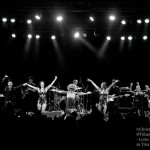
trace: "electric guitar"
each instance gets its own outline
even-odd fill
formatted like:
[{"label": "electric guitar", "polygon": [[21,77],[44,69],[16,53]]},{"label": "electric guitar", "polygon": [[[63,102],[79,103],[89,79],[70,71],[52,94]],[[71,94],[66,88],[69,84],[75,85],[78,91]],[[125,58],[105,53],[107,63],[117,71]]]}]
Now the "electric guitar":
[{"label": "electric guitar", "polygon": [[127,94],[115,96],[115,94],[113,95],[108,95],[107,103],[111,101],[114,101],[115,98],[121,98],[125,96],[126,97],[130,96],[130,94]]},{"label": "electric guitar", "polygon": [[[106,102],[103,107],[107,107],[107,103],[111,102],[112,101],[116,101],[113,99],[117,98],[121,98],[125,96],[126,97],[130,96],[130,94],[126,94],[117,96],[114,95],[116,94],[112,95],[108,95],[107,101]],[[100,112],[102,109],[101,102],[97,102],[99,103],[95,103],[97,104],[95,105]]]}]

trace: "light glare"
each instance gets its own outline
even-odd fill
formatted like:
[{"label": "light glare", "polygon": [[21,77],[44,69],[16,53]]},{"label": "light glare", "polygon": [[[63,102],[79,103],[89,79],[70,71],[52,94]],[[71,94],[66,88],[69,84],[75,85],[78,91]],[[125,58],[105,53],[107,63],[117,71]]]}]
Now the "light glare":
[{"label": "light glare", "polygon": [[2,18],[3,23],[4,22],[7,22],[7,18]]},{"label": "light glare", "polygon": [[137,23],[141,24],[142,22],[140,18],[139,20],[138,18]]},{"label": "light glare", "polygon": [[31,40],[32,36],[31,34],[30,34],[28,34],[28,38],[30,38]]},{"label": "light glare", "polygon": [[90,19],[93,23],[94,19],[94,18],[90,16]]},{"label": "light glare", "polygon": [[38,15],[35,15],[35,17],[38,21],[39,20],[42,18]]},{"label": "light glare", "polygon": [[29,24],[33,23],[32,22],[32,20],[28,19],[27,22]]},{"label": "light glare", "polygon": [[123,36],[121,36],[121,40],[125,40],[125,37]]},{"label": "light glare", "polygon": [[36,35],[36,39],[39,39],[41,37],[38,35]]},{"label": "light glare", "polygon": [[125,22],[127,21],[123,20],[120,22],[124,25],[127,23]]},{"label": "light glare", "polygon": [[16,36],[15,32],[14,34],[13,32],[12,37],[15,38]]},{"label": "light glare", "polygon": [[55,35],[52,35],[51,38],[52,39],[54,40],[56,37]]},{"label": "light glare", "polygon": [[147,40],[147,36],[143,36],[143,40]]},{"label": "light glare", "polygon": [[132,36],[128,36],[128,40],[132,40]]},{"label": "light glare", "polygon": [[112,15],[108,18],[113,21],[115,20],[115,16]]},{"label": "light glare", "polygon": [[107,40],[111,40],[111,37],[109,36],[106,37]]},{"label": "light glare", "polygon": [[145,19],[145,23],[149,23],[149,19]]},{"label": "light glare", "polygon": [[74,35],[75,38],[78,38],[80,35],[79,31],[78,33],[77,31]]},{"label": "light glare", "polygon": [[60,21],[59,22],[63,20],[63,17],[62,16],[58,16],[56,19],[58,20],[56,21]]},{"label": "light glare", "polygon": [[15,21],[14,17],[13,19],[12,17],[11,22],[14,23]]}]

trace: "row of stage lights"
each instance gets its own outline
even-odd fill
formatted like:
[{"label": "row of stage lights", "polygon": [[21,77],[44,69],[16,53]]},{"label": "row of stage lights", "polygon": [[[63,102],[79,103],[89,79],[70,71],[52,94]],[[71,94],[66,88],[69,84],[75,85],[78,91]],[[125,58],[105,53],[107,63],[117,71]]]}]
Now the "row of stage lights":
[{"label": "row of stage lights", "polygon": [[[120,38],[121,40],[125,40],[126,38],[131,41],[132,39],[133,41],[133,36],[127,36],[129,37],[121,36]],[[74,38],[80,38],[80,34],[81,33],[78,32],[74,33]],[[30,39],[34,37],[33,36],[32,34],[28,34],[27,37],[28,38]],[[50,37],[52,40],[56,39],[56,36],[55,35],[51,35]],[[148,38],[149,37],[145,35],[141,38],[144,40],[147,40]],[[111,40],[112,39],[111,36],[107,36],[106,38],[107,40]],[[16,34],[14,33],[10,36],[12,36],[12,38],[16,38]],[[40,38],[40,35],[35,35],[35,38],[38,39]]]},{"label": "row of stage lights", "polygon": [[[59,15],[61,16],[57,16],[56,19],[56,21],[60,22],[63,21],[63,16]],[[117,18],[113,15],[110,15],[109,18],[110,21],[115,21],[116,19]],[[92,16],[90,16],[89,19],[92,23],[93,22],[95,21],[95,18]],[[41,16],[39,15],[35,15],[35,19],[38,20],[42,19],[41,18]],[[127,22],[124,18],[122,21],[121,19],[121,24],[125,25]],[[5,17],[3,17],[2,20],[3,22],[7,22],[9,20]],[[27,21],[27,24],[31,24],[32,22],[32,20],[31,19],[27,19],[26,23]],[[149,18],[147,18],[143,21],[146,23],[149,23],[150,22]],[[11,23],[15,23],[16,19],[15,21],[15,18],[12,18],[10,19]],[[137,19],[137,23],[140,24],[142,23],[142,19]]]}]

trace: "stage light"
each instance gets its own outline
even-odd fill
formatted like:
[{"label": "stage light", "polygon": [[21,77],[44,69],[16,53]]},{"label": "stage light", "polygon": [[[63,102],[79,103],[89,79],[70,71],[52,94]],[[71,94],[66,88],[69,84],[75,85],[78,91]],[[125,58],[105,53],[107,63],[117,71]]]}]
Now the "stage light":
[{"label": "stage light", "polygon": [[53,35],[52,34],[51,39],[55,40],[53,39],[56,39],[56,37],[57,36]]},{"label": "stage light", "polygon": [[80,34],[79,32],[76,32],[74,35],[75,38],[79,38]]},{"label": "stage light", "polygon": [[128,36],[128,40],[132,40],[132,36]]},{"label": "stage light", "polygon": [[30,34],[28,34],[28,38],[30,38],[31,40],[32,36],[31,34]]},{"label": "stage light", "polygon": [[11,22],[14,23],[15,21],[14,17],[13,19],[12,17]]},{"label": "stage light", "polygon": [[27,22],[29,24],[33,23],[32,22],[32,20],[28,19]]},{"label": "stage light", "polygon": [[56,20],[59,22],[61,22],[63,19],[63,17],[61,16],[57,16]]},{"label": "stage light", "polygon": [[85,33],[83,33],[83,37],[87,37],[87,34]]},{"label": "stage light", "polygon": [[40,38],[40,35],[37,35],[35,36],[37,40],[38,39]]},{"label": "stage light", "polygon": [[111,37],[109,36],[106,37],[107,40],[111,40]]},{"label": "stage light", "polygon": [[42,18],[38,15],[35,15],[35,17],[38,21],[39,20]]},{"label": "stage light", "polygon": [[112,15],[108,18],[112,21],[114,21],[116,19],[115,16]]},{"label": "stage light", "polygon": [[89,18],[93,23],[94,19],[91,15]]},{"label": "stage light", "polygon": [[13,32],[12,37],[15,38],[16,36],[15,32],[14,34]]},{"label": "stage light", "polygon": [[142,22],[141,19],[138,19],[137,22],[139,24],[143,23]]},{"label": "stage light", "polygon": [[125,37],[123,36],[121,36],[121,40],[125,40]]},{"label": "stage light", "polygon": [[143,36],[143,40],[147,40],[148,37],[147,36]]},{"label": "stage light", "polygon": [[123,20],[120,22],[124,25],[127,23],[125,22],[127,21]]},{"label": "stage light", "polygon": [[145,23],[149,23],[149,19],[145,19]]},{"label": "stage light", "polygon": [[2,18],[3,23],[4,22],[7,22],[7,18]]}]

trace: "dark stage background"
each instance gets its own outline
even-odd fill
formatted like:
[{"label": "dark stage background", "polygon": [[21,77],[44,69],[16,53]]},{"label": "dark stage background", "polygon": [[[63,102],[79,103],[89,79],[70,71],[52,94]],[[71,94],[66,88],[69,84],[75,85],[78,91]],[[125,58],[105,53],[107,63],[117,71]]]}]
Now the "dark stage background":
[{"label": "dark stage background", "polygon": [[[150,20],[150,11],[149,0],[97,0],[81,1],[65,0],[61,1],[55,0],[0,0],[0,81],[6,73],[14,82],[14,86],[27,82],[28,76],[33,76],[37,85],[40,80],[44,80],[48,86],[57,74],[58,78],[54,86],[60,85],[60,88],[66,90],[67,85],[75,79],[79,79],[79,86],[84,86],[87,90],[94,91],[94,87],[86,81],[89,78],[99,85],[102,81],[106,81],[110,85],[113,78],[121,80],[117,84],[124,87],[129,86],[132,81],[134,83],[138,81],[143,89],[145,84],[150,85],[150,62],[150,40],[149,33],[150,23],[145,25],[144,20],[147,16]],[[106,148],[110,146],[114,148],[138,148],[137,144],[140,138],[139,133],[143,133],[146,129],[148,134],[150,130],[148,118],[140,118],[133,112],[129,112],[114,114],[110,120],[105,122],[97,110],[93,111],[93,113],[78,121],[70,120],[57,119],[53,121],[40,115],[33,118],[27,115],[24,119],[18,117],[11,120],[5,121],[5,115],[1,120],[0,126],[1,136],[1,144],[4,149],[23,149],[27,150],[32,149],[51,149],[49,148],[62,149],[67,148],[84,149],[88,148],[95,149]],[[88,35],[81,40],[73,38],[73,32],[77,29],[84,32]],[[65,17],[62,23],[55,22],[55,17],[61,11]],[[112,13],[116,15],[116,19],[113,23],[109,21],[108,16]],[[41,20],[37,21],[33,16],[37,13],[41,14]],[[89,22],[88,16],[92,14],[95,18],[95,22]],[[53,41],[49,38],[52,34],[56,34],[55,47]],[[120,35],[125,35],[126,39],[121,46]],[[32,19],[33,23],[29,26],[26,22],[27,18]],[[105,37],[110,34],[112,39],[106,43]],[[126,19],[127,23],[124,27],[119,21]],[[32,39],[27,39],[28,32],[34,35]],[[41,34],[40,40],[35,39],[35,34]],[[128,41],[127,36],[133,35],[133,41]],[[10,18],[15,18],[16,21],[13,25],[10,21]],[[14,40],[10,35],[15,32],[17,36]],[[142,24],[137,24],[136,20],[142,18]],[[2,22],[2,17],[7,17],[7,23]],[[147,35],[148,38],[145,42],[142,38],[143,35]],[[145,136],[149,141],[144,143],[149,143],[150,138]],[[105,54],[99,56],[103,50]],[[146,146],[139,147],[143,150]],[[105,45],[106,49],[101,49]]]},{"label": "dark stage background", "polygon": [[[0,17],[16,18],[16,22],[12,25],[9,20],[4,25],[1,19],[0,26],[0,78],[7,74],[14,80],[16,85],[26,81],[26,80],[29,75],[33,75],[38,83],[39,80],[45,80],[47,84],[52,81],[56,74],[58,77],[58,81],[64,89],[74,78],[81,79],[86,86],[86,79],[89,78],[93,79],[98,85],[103,81],[110,83],[112,78],[118,78],[123,86],[128,86],[132,82],[139,81],[142,85],[149,84],[149,56],[150,44],[149,39],[145,41],[141,39],[144,34],[149,35],[149,23],[146,30],[144,21],[139,28],[136,20],[139,18],[144,19],[150,16],[149,12],[148,1],[104,1],[62,1],[64,2],[56,1],[46,1],[48,0],[40,1],[7,1],[0,1]],[[93,51],[81,41],[73,38],[73,31],[76,27],[82,29],[87,33],[86,41],[94,47],[94,51]],[[108,42],[105,51],[105,57],[98,57],[98,54],[105,40],[106,34],[111,34],[112,40]],[[60,25],[54,19],[55,13],[60,11],[64,13],[65,19]],[[30,32],[34,34],[40,33],[41,37],[38,41],[33,37],[28,44],[27,48],[27,41],[26,34]],[[59,48],[59,56],[50,37],[51,34],[56,34],[57,38],[57,44]],[[111,12],[115,12],[117,18],[114,24],[110,22],[107,17]],[[42,14],[42,18],[39,22],[35,20],[34,15],[38,12]],[[92,13],[95,17],[95,22],[91,24],[87,18]],[[26,20],[27,18],[31,18],[33,22],[32,25],[32,29],[27,25]],[[120,22],[123,17],[127,20],[127,25],[122,28]],[[121,35],[125,35],[126,39],[121,49],[120,46],[121,41],[120,37]],[[11,33],[17,32],[17,36],[15,39],[11,39]],[[129,42],[126,37],[129,35],[133,35],[133,40]]]}]

